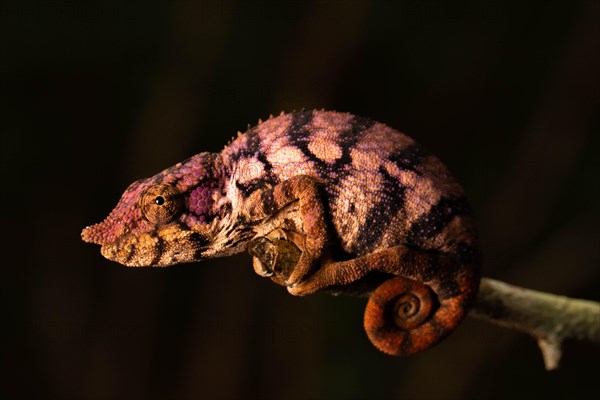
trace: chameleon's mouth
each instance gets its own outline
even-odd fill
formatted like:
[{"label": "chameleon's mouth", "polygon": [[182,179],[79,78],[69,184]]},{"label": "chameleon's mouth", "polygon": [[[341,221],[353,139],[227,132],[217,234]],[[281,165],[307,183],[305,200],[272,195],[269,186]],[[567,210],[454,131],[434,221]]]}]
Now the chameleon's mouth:
[{"label": "chameleon's mouth", "polygon": [[128,266],[152,266],[167,265],[161,262],[163,255],[163,251],[161,248],[161,239],[157,236],[147,234],[137,235],[130,234],[120,238],[117,242],[103,244],[101,248],[101,254],[108,259],[122,264]]},{"label": "chameleon's mouth", "polygon": [[179,263],[198,261],[206,249],[207,240],[196,232],[189,230],[182,230],[180,226],[168,226],[161,229],[148,232],[124,235],[111,242],[100,242],[89,240],[85,229],[82,233],[82,238],[90,242],[101,244],[101,254],[106,258],[124,265],[134,267],[157,266],[167,266]]}]

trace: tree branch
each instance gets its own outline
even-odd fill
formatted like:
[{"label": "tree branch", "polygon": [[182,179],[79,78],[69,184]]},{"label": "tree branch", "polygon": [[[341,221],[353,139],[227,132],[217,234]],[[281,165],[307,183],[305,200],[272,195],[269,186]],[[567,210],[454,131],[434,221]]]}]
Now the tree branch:
[{"label": "tree branch", "polygon": [[480,289],[476,302],[470,314],[475,317],[505,327],[527,333],[535,338],[542,353],[546,369],[552,370],[558,367],[562,352],[561,347],[563,341],[570,338],[600,344],[600,303],[592,301],[571,298],[523,288],[487,278],[482,278]]}]

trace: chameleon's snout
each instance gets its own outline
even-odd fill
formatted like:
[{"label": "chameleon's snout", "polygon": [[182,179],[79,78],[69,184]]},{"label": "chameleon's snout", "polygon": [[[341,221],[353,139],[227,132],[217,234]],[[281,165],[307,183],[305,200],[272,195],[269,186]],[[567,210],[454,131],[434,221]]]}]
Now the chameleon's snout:
[{"label": "chameleon's snout", "polygon": [[124,224],[115,222],[110,217],[101,222],[87,227],[82,230],[81,235],[82,240],[86,242],[101,245],[116,242],[121,237],[132,231]]},{"label": "chameleon's snout", "polygon": [[102,239],[98,234],[98,227],[99,223],[94,225],[88,226],[82,230],[81,235],[81,237],[84,242],[102,245],[104,241]]}]

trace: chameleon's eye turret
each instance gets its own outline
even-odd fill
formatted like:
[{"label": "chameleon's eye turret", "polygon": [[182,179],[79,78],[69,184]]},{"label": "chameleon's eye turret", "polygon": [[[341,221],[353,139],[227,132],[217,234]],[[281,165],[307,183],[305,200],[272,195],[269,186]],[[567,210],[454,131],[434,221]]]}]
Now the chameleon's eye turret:
[{"label": "chameleon's eye turret", "polygon": [[183,197],[180,191],[174,186],[166,184],[155,184],[147,188],[140,196],[140,202],[142,213],[145,219],[154,224],[159,225],[163,225],[168,223],[180,216],[184,208]]}]

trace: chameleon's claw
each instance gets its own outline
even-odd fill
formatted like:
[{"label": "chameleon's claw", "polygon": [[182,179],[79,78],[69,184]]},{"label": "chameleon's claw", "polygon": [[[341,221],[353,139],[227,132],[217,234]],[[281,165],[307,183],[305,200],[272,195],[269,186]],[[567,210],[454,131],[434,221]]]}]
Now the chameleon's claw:
[{"label": "chameleon's claw", "polygon": [[273,271],[268,270],[260,260],[256,258],[254,258],[253,263],[254,269],[257,274],[263,277],[270,277],[274,275]]},{"label": "chameleon's claw", "polygon": [[288,293],[289,293],[296,296],[301,295],[301,291],[297,289],[299,289],[299,285],[296,283],[292,284],[287,286]]},{"label": "chameleon's claw", "polygon": [[314,288],[316,287],[311,283],[313,282],[302,281],[304,282],[296,283],[287,286],[288,293],[295,296],[304,296],[315,292],[318,288]]},{"label": "chameleon's claw", "polygon": [[293,281],[289,279],[289,276],[288,279],[285,280],[284,284],[288,289],[297,287],[299,284],[299,282],[297,281]]}]

